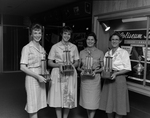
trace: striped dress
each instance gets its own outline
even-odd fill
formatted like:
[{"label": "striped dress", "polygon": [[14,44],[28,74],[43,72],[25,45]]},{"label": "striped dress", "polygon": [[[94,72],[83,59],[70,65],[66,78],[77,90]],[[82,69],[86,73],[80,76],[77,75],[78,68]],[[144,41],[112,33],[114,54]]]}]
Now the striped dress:
[{"label": "striped dress", "polygon": [[[34,78],[28,75],[26,75],[25,80],[25,87],[27,95],[27,101],[25,109],[28,113],[34,113],[43,108],[47,106],[46,99],[46,92],[45,83],[41,83],[39,82]],[[20,63],[22,64],[26,64],[29,69],[35,73],[40,74],[41,74],[41,58],[42,58],[44,53],[45,53],[44,49],[40,46],[40,50],[37,49],[31,41],[30,43],[23,47],[22,52],[21,59]]]}]

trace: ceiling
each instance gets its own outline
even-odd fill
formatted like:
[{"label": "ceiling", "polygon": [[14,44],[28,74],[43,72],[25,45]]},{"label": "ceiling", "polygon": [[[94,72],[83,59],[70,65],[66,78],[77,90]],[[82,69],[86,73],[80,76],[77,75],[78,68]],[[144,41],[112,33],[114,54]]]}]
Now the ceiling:
[{"label": "ceiling", "polygon": [[31,16],[35,14],[39,13],[55,8],[68,4],[79,1],[81,0],[0,0],[0,12],[1,14],[18,15],[27,16]]}]

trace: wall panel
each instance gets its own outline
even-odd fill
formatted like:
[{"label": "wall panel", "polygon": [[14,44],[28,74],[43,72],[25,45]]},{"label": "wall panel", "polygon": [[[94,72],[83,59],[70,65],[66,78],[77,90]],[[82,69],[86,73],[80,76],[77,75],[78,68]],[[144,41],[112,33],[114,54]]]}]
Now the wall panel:
[{"label": "wall panel", "polygon": [[99,0],[94,0],[93,3],[93,15],[97,15],[98,14],[112,12],[122,10],[135,8],[139,7],[148,6],[150,5],[150,0],[109,0],[111,1],[107,0],[101,0],[103,1]]}]

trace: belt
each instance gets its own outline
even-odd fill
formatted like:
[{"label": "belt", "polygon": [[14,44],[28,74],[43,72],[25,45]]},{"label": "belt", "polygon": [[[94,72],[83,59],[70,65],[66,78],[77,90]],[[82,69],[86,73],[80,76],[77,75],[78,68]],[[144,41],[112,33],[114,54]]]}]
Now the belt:
[{"label": "belt", "polygon": [[30,68],[41,68],[41,66],[37,66],[35,67],[27,67]]}]

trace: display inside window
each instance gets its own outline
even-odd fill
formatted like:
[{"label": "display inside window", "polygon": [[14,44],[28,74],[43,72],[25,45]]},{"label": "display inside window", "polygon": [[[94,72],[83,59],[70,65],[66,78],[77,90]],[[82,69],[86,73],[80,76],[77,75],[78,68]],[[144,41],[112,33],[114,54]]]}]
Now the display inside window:
[{"label": "display inside window", "polygon": [[[120,46],[128,51],[131,61],[132,71],[129,72],[127,77],[127,81],[128,89],[131,91],[137,92],[144,95],[149,96],[150,96],[150,48],[150,29],[149,31],[150,25],[150,18],[147,14],[147,9],[141,9],[142,12],[138,12],[141,10],[137,9],[135,10],[131,10],[131,12],[127,11],[122,11],[122,13],[118,12],[103,15],[95,16],[94,19],[94,23],[95,27],[94,28],[95,32],[101,32],[100,33],[100,35],[97,33],[99,38],[103,37],[104,41],[106,38],[108,42],[109,38],[108,37],[116,31],[120,33],[123,39],[123,41],[121,45]],[[109,32],[104,32],[101,26],[100,22],[105,22],[109,23],[110,28]],[[106,46],[101,48],[104,50],[104,51],[109,49],[106,48],[111,48],[110,43],[107,44],[107,41],[105,44]]]},{"label": "display inside window", "polygon": [[[128,75],[127,81],[132,82],[143,85],[143,83],[146,83],[146,85],[150,86],[150,73],[149,75],[150,67],[150,47],[146,48],[146,30],[144,29],[142,30],[134,30],[122,31],[118,31],[121,35],[123,39],[123,41],[121,45],[121,47],[127,50],[130,56],[132,68],[132,70]],[[146,71],[146,75],[144,77],[144,71]],[[148,41],[148,45],[150,42],[150,41]],[[147,54],[146,56],[146,52],[147,50]],[[145,66],[147,67],[145,70]]]}]

